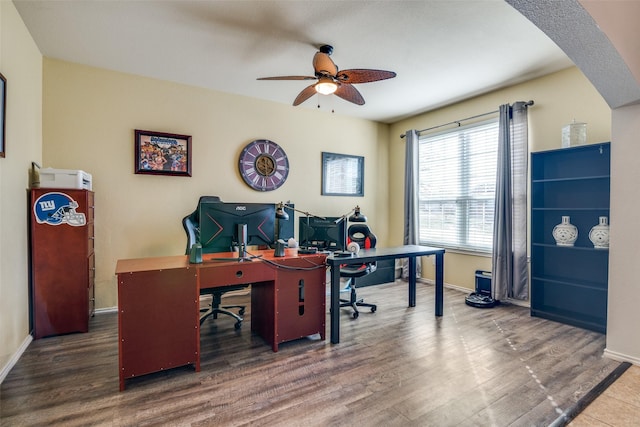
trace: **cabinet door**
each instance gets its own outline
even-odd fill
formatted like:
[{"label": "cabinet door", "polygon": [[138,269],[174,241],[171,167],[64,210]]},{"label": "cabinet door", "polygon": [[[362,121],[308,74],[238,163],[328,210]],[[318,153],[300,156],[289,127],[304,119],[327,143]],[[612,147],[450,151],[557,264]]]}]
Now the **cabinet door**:
[{"label": "cabinet door", "polygon": [[120,390],[124,389],[126,379],[179,366],[192,364],[199,372],[199,334],[198,287],[195,268],[183,268],[118,274],[118,305]]},{"label": "cabinet door", "polygon": [[[311,270],[279,269],[276,283],[276,305],[277,317],[276,342],[282,342],[300,338],[319,333],[322,339],[325,339],[326,303],[326,268],[318,268]],[[297,259],[288,261],[288,266],[310,268],[310,263]]]}]

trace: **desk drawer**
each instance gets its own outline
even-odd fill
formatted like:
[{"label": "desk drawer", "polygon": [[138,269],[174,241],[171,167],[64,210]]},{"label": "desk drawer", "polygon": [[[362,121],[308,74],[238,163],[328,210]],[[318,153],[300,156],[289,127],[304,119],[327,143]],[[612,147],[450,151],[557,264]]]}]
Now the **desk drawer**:
[{"label": "desk drawer", "polygon": [[235,264],[229,264],[221,265],[214,262],[210,263],[206,263],[199,266],[200,289],[205,289],[211,287],[238,284],[248,284],[266,281],[271,281],[275,280],[276,270],[267,264],[259,261],[254,261],[250,262],[243,262]]}]

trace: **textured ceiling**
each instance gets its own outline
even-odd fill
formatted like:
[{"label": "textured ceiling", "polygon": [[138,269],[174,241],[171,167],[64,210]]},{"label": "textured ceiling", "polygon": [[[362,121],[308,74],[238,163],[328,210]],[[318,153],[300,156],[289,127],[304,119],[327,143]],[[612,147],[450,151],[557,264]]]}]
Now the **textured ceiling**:
[{"label": "textured ceiling", "polygon": [[640,102],[640,38],[637,21],[640,16],[640,2],[635,0],[631,1],[605,0],[596,1],[590,0],[562,0],[506,0],[557,43],[580,69],[596,88],[611,108],[616,108],[622,106]]},{"label": "textured ceiling", "polygon": [[291,105],[295,97],[310,82],[298,81],[257,81],[257,77],[313,74],[311,60],[319,44],[331,44],[335,48],[332,58],[340,68],[375,68],[395,71],[398,77],[385,81],[356,85],[366,100],[365,106],[356,106],[334,96],[314,96],[298,108],[312,108],[379,121],[390,122],[572,66],[572,61],[541,30],[503,0],[411,1],[149,1],[93,1],[13,0],[16,7],[44,56],[102,68],[192,85]]},{"label": "textured ceiling", "polygon": [[597,25],[611,41],[622,58],[630,69],[637,82],[640,82],[640,30],[638,26],[638,21],[640,18],[640,1],[617,1],[613,3],[600,0],[580,0],[581,5],[587,10],[594,20]]}]

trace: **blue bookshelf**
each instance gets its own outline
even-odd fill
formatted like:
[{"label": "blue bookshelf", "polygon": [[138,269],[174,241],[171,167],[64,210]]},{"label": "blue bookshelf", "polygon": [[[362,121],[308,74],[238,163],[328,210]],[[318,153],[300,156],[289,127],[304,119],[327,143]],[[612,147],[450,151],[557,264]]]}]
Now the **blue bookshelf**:
[{"label": "blue bookshelf", "polygon": [[[609,217],[610,169],[610,142],[531,153],[531,315],[548,319],[604,333],[606,333],[609,249],[595,249],[588,237],[591,227],[597,224],[600,216]],[[570,216],[572,224],[578,228],[578,237],[573,247],[557,246],[552,235],[553,227],[560,223],[562,216]]]}]

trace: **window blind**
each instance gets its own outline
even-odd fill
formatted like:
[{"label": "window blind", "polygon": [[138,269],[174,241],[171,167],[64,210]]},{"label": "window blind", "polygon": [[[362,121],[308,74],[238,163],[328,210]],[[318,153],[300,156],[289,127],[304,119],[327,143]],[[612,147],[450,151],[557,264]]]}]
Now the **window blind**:
[{"label": "window blind", "polygon": [[476,252],[490,252],[492,246],[498,139],[498,119],[478,123],[435,134],[419,137],[419,233],[420,243],[425,245]]},{"label": "window blind", "polygon": [[335,195],[347,195],[360,196],[364,195],[363,182],[364,176],[364,157],[323,152],[323,189],[322,194]]}]

